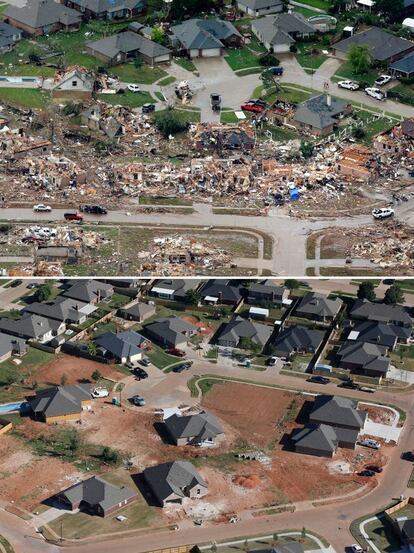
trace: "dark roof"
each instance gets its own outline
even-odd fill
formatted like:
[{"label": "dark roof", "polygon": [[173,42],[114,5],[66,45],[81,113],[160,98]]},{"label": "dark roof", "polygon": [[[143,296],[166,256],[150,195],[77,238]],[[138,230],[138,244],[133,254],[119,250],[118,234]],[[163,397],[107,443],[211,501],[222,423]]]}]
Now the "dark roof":
[{"label": "dark roof", "polygon": [[291,437],[292,440],[295,445],[330,454],[336,451],[338,444],[338,438],[336,434],[335,429],[330,426],[322,424],[309,424],[303,428],[294,430]]},{"label": "dark roof", "polygon": [[316,351],[323,341],[324,335],[324,331],[310,329],[304,326],[298,326],[294,325],[285,328],[279,332],[273,343],[274,349],[276,354],[285,355],[289,355],[295,351],[301,351],[303,350],[311,352]]},{"label": "dark roof", "polygon": [[237,345],[241,337],[250,338],[252,342],[263,347],[268,341],[273,331],[273,327],[268,325],[252,322],[237,315],[233,320],[224,325],[218,337],[218,341],[223,340],[235,342]]},{"label": "dark roof", "polygon": [[394,62],[390,65],[390,69],[410,74],[410,73],[414,72],[414,52],[410,54],[401,59]]},{"label": "dark roof", "polygon": [[347,52],[352,45],[368,45],[372,58],[376,61],[385,61],[406,51],[414,47],[414,43],[402,38],[396,36],[384,30],[377,27],[372,27],[367,30],[355,34],[333,45],[334,49]]},{"label": "dark roof", "polygon": [[272,294],[276,297],[281,299],[286,291],[287,290],[285,287],[276,285],[271,280],[267,280],[263,282],[255,282],[251,283],[248,289],[249,295],[257,293],[260,294]]},{"label": "dark roof", "polygon": [[357,367],[361,370],[367,370],[382,373],[386,375],[390,365],[390,359],[385,356],[386,351],[385,347],[377,344],[366,342],[358,342],[347,340],[342,345],[338,351],[337,355],[340,357],[340,364],[344,363],[351,364]]},{"label": "dark roof", "polygon": [[[396,523],[400,529],[401,533],[406,540],[412,540],[414,537],[414,519],[410,519],[408,518],[404,520],[397,520]],[[398,515],[398,512],[395,514]]]},{"label": "dark roof", "polygon": [[237,0],[239,5],[240,4],[249,8],[249,9],[256,10],[264,9],[272,7],[280,6],[284,5],[283,4],[282,0]]},{"label": "dark roof", "polygon": [[113,287],[109,284],[97,280],[92,279],[88,280],[73,281],[72,285],[61,295],[88,303],[97,299],[100,300],[113,294]]},{"label": "dark roof", "polygon": [[81,309],[86,307],[88,303],[78,301],[71,298],[67,298],[60,296],[51,304],[46,303],[34,302],[23,309],[23,312],[36,314],[44,317],[58,320],[63,322],[67,320],[77,321],[84,317],[85,313],[80,312]]},{"label": "dark roof", "polygon": [[174,296],[184,299],[187,291],[196,288],[199,284],[199,280],[193,279],[174,279],[166,278],[164,279],[157,279],[154,283],[151,290],[155,288],[163,288],[174,291]]},{"label": "dark roof", "polygon": [[89,384],[79,384],[75,385],[59,386],[39,391],[36,395],[28,398],[28,402],[32,410],[36,414],[42,413],[45,417],[54,417],[80,413],[82,409],[81,402],[91,399]]},{"label": "dark roof", "polygon": [[5,334],[0,332],[0,358],[7,354],[22,354],[27,350],[27,346],[25,340],[12,336]]},{"label": "dark roof", "polygon": [[47,318],[32,314],[27,313],[20,319],[0,318],[0,331],[8,332],[26,337],[28,339],[36,339],[46,334],[52,330],[51,321]]},{"label": "dark roof", "polygon": [[402,324],[411,328],[412,324],[412,320],[406,309],[404,307],[397,305],[389,305],[382,303],[374,303],[364,299],[358,299],[354,304],[350,312],[351,318],[357,318],[381,322],[390,322]]},{"label": "dark roof", "polygon": [[172,316],[170,317],[162,317],[148,324],[145,328],[150,330],[151,333],[156,335],[163,341],[165,340],[173,344],[177,344],[182,343],[186,332],[192,331],[196,331],[197,327],[176,316]]},{"label": "dark roof", "polygon": [[398,339],[401,338],[406,339],[410,337],[411,333],[411,329],[391,324],[387,324],[373,321],[363,321],[355,325],[346,339],[349,341],[355,340],[361,342],[368,342],[373,343],[391,348],[394,348]]},{"label": "dark roof", "polygon": [[175,414],[165,420],[165,426],[171,436],[177,440],[183,438],[191,438],[194,443],[198,443],[201,442],[207,438],[214,437],[225,432],[216,417],[209,413],[205,412],[202,412],[198,414],[179,416]]},{"label": "dark roof", "polygon": [[161,503],[172,494],[174,494],[180,497],[185,497],[184,489],[193,487],[197,484],[206,487],[207,484],[192,464],[187,461],[176,461],[147,468],[142,472],[154,495]]},{"label": "dark roof", "polygon": [[80,23],[82,17],[80,13],[75,10],[69,8],[52,0],[31,0],[23,7],[19,8],[15,6],[9,6],[4,13],[4,18],[11,18],[19,22],[34,28],[42,28],[59,22],[64,25],[70,25]]},{"label": "dark roof", "polygon": [[338,98],[330,96],[330,105],[328,105],[328,95],[324,94],[320,94],[312,97],[299,104],[294,115],[294,120],[300,123],[314,127],[318,129],[323,129],[329,127],[337,122],[337,117],[346,110],[349,103]]},{"label": "dark roof", "polygon": [[137,51],[141,54],[150,58],[154,58],[172,53],[169,49],[134,32],[130,31],[126,31],[92,42],[88,42],[86,46],[103,55],[108,58],[112,59],[120,53],[127,53]]},{"label": "dark roof", "polygon": [[314,28],[301,13],[294,12],[292,13],[283,13],[258,19],[252,23],[252,30],[261,36],[264,42],[274,45],[295,43],[295,39],[290,35],[298,33],[303,34],[313,34],[316,32]]},{"label": "dark roof", "polygon": [[6,47],[11,45],[15,43],[17,39],[21,36],[22,31],[0,20],[0,47]]},{"label": "dark roof", "polygon": [[107,482],[98,476],[94,476],[90,478],[74,485],[59,493],[58,496],[62,496],[68,500],[71,504],[76,504],[82,501],[92,507],[100,506],[103,510],[107,510],[119,505],[121,503],[137,496],[137,492],[125,486],[116,486]]},{"label": "dark roof", "polygon": [[107,12],[113,12],[118,11],[124,9],[133,9],[138,6],[144,7],[146,1],[142,0],[72,0],[80,7],[85,8],[97,14]]},{"label": "dark roof", "polygon": [[131,330],[118,333],[111,332],[107,332],[96,337],[94,341],[96,345],[110,352],[115,357],[119,359],[135,356],[142,352],[139,345],[146,340],[142,335]]},{"label": "dark roof", "polygon": [[313,423],[322,423],[331,426],[345,426],[352,427],[359,430],[363,428],[367,417],[367,413],[357,409],[357,402],[351,399],[338,396],[322,395],[318,395],[315,399],[309,419]]},{"label": "dark roof", "polygon": [[241,297],[240,288],[238,287],[229,285],[227,281],[214,280],[210,280],[205,284],[201,290],[201,295],[203,298],[207,296],[218,297],[225,301],[237,303],[240,301]]},{"label": "dark roof", "polygon": [[121,318],[125,314],[129,314],[135,316],[141,317],[148,313],[155,313],[155,305],[150,305],[146,303],[138,302],[130,306],[124,307],[119,308],[118,313]]},{"label": "dark roof", "polygon": [[210,49],[221,48],[224,46],[222,41],[234,36],[241,37],[240,33],[230,22],[217,19],[191,19],[171,28],[172,33],[185,49]]},{"label": "dark roof", "polygon": [[340,310],[343,304],[339,298],[333,299],[328,299],[326,295],[314,292],[309,292],[303,296],[296,310],[302,314],[311,315],[309,316],[315,315],[321,317],[334,317]]}]

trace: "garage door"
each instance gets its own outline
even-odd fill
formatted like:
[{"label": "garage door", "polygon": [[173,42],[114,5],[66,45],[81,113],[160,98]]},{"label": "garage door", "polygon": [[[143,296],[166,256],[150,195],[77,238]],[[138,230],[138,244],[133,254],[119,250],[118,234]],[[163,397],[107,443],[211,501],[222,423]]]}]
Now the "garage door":
[{"label": "garage door", "polygon": [[219,57],[221,54],[221,49],[219,48],[215,48],[217,49],[213,49],[203,50],[202,52],[202,56],[205,57]]}]

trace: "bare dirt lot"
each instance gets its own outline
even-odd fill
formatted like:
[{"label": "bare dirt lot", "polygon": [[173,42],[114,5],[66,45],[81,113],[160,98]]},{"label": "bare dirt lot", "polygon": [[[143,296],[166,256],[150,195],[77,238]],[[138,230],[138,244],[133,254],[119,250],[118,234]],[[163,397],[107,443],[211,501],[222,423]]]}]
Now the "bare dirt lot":
[{"label": "bare dirt lot", "polygon": [[37,381],[51,385],[59,385],[64,374],[68,385],[72,384],[85,380],[91,380],[91,376],[94,371],[98,370],[103,376],[117,381],[122,379],[126,375],[119,371],[112,365],[101,364],[90,360],[62,354],[53,359],[37,371],[36,376]]}]

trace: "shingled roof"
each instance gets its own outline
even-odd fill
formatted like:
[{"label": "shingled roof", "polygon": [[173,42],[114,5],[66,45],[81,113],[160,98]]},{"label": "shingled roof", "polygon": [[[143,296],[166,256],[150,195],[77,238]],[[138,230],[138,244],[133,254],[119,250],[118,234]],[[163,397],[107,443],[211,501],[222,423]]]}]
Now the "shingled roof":
[{"label": "shingled roof", "polygon": [[357,402],[351,399],[339,396],[319,395],[315,398],[314,403],[309,419],[311,423],[322,423],[331,426],[343,426],[358,429],[363,428],[367,417],[367,413],[357,409]]},{"label": "shingled roof", "polygon": [[10,18],[35,29],[41,28],[58,23],[67,26],[80,23],[82,18],[81,14],[75,10],[69,8],[52,0],[31,0],[23,7],[19,8],[15,6],[9,6],[3,15],[6,19]]},{"label": "shingled roof", "polygon": [[208,438],[213,438],[220,434],[225,433],[221,425],[214,415],[204,411],[197,414],[182,416],[175,414],[165,420],[165,427],[169,434],[176,440],[184,438],[191,439],[191,442],[195,443],[199,443]]},{"label": "shingled roof", "polygon": [[34,414],[42,414],[45,418],[76,414],[82,411],[81,401],[86,401],[91,399],[90,388],[90,384],[79,384],[75,385],[58,386],[39,391],[36,395],[28,398],[28,402]]},{"label": "shingled roof", "polygon": [[186,497],[185,489],[193,487],[198,484],[207,488],[207,484],[192,464],[187,461],[173,461],[175,462],[165,463],[151,467],[146,468],[143,474],[153,493],[157,500],[161,503],[171,495],[174,494],[181,498]]}]

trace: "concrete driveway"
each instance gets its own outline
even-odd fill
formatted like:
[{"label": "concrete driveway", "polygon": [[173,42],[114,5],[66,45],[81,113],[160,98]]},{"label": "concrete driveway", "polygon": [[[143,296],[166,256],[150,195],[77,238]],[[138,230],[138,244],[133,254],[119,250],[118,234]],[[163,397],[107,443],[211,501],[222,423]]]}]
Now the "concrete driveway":
[{"label": "concrete driveway", "polygon": [[414,372],[404,370],[394,366],[391,366],[388,372],[387,377],[387,378],[400,381],[409,383],[410,384],[414,384]]},{"label": "concrete driveway", "polygon": [[402,428],[373,422],[368,420],[365,425],[363,433],[365,435],[373,436],[384,439],[386,443],[393,441],[398,442]]}]

